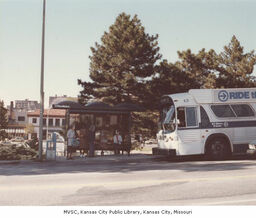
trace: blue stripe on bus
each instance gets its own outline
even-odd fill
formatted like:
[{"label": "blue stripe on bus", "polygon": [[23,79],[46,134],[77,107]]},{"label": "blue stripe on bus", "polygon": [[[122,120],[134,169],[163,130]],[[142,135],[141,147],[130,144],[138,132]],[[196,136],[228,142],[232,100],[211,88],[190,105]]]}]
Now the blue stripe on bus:
[{"label": "blue stripe on bus", "polygon": [[199,124],[199,127],[191,127],[183,128],[179,127],[178,130],[185,130],[198,129],[202,129],[219,128],[230,128],[247,127],[256,127],[256,121],[226,121],[224,122],[212,122],[206,125]]}]

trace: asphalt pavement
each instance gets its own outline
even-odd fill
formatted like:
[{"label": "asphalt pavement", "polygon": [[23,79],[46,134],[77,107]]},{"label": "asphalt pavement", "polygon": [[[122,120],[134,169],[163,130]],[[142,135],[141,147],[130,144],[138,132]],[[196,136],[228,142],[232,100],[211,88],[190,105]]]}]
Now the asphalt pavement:
[{"label": "asphalt pavement", "polygon": [[206,161],[201,157],[191,157],[183,159],[170,159],[158,156],[153,156],[148,152],[135,152],[129,156],[125,155],[113,155],[99,156],[92,158],[81,158],[77,157],[73,160],[60,159],[57,161],[51,161],[37,162],[33,161],[11,162],[0,162],[0,205],[74,205],[91,206],[130,205],[134,206],[159,205],[163,206],[186,205],[256,205],[256,160],[245,157],[238,157],[223,161]]}]

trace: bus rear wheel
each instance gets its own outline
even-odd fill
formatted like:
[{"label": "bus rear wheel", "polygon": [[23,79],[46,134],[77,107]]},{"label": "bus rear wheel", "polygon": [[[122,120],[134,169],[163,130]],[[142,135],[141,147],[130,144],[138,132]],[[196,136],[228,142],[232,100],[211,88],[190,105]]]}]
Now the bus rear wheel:
[{"label": "bus rear wheel", "polygon": [[225,159],[229,156],[230,152],[229,146],[227,141],[223,138],[217,138],[212,140],[208,143],[206,151],[206,155],[207,159],[214,160],[221,160]]}]

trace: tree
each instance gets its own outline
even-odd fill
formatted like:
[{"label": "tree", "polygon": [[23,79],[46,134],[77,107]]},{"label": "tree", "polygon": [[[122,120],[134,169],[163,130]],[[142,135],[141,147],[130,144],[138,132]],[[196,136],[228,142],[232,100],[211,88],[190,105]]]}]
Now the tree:
[{"label": "tree", "polygon": [[255,76],[252,76],[253,70],[256,63],[256,56],[253,50],[247,53],[244,53],[244,48],[240,44],[237,38],[233,36],[228,46],[224,46],[224,51],[219,54],[217,61],[217,65],[216,70],[218,74],[216,83],[218,88],[234,88],[251,87],[255,87],[256,83]]},{"label": "tree", "polygon": [[[141,134],[145,137],[150,137],[155,136],[158,130],[158,128],[157,124],[159,116],[158,111],[146,111],[148,112],[138,113],[136,112],[132,113],[132,118],[133,122],[132,131],[133,132],[137,134]],[[159,103],[159,98],[158,101]]]},{"label": "tree", "polygon": [[148,104],[147,107],[153,109],[153,110],[158,108],[160,97],[166,94],[170,94],[182,92],[186,92],[191,87],[192,81],[188,76],[188,74],[180,70],[175,64],[170,63],[169,64],[167,60],[162,60],[156,68],[156,72],[152,80],[147,81],[147,87],[148,91],[146,92],[150,93],[145,97],[149,98],[144,101]]},{"label": "tree", "polygon": [[213,49],[208,52],[205,51],[205,49],[200,50],[197,54],[193,54],[189,48],[187,51],[178,52],[178,54],[180,61],[176,61],[176,66],[185,74],[188,79],[190,83],[188,89],[195,88],[213,88],[216,86],[216,82],[215,67],[217,56],[214,50]]},{"label": "tree", "polygon": [[5,130],[7,127],[8,122],[7,119],[7,110],[4,106],[4,102],[2,101],[0,101],[0,140],[2,140],[6,137],[6,133]]},{"label": "tree", "polygon": [[130,15],[123,13],[116,18],[115,23],[109,27],[109,32],[105,32],[101,39],[101,44],[96,43],[91,49],[93,55],[89,57],[91,61],[90,66],[90,77],[93,82],[83,82],[79,79],[77,83],[83,87],[83,89],[80,93],[80,102],[84,103],[93,98],[97,98],[108,103],[135,102],[143,102],[144,95],[139,95],[145,88],[147,79],[151,77],[154,74],[156,61],[161,58],[157,40],[159,35],[151,36],[145,33],[145,30],[136,14],[132,19]]},{"label": "tree", "polygon": [[228,46],[224,46],[224,51],[218,54],[212,49],[208,52],[205,51],[205,49],[200,50],[197,54],[193,54],[189,48],[187,51],[178,52],[179,57],[180,61],[177,61],[176,66],[189,77],[191,83],[189,88],[234,88],[251,87],[255,87],[256,83],[256,78],[252,75],[254,67],[256,63],[256,56],[253,50],[248,53],[244,53],[244,50],[240,43],[235,36],[233,36]]},{"label": "tree", "polygon": [[25,128],[25,132],[26,134],[30,134],[34,133],[34,126],[31,124],[27,124]]}]

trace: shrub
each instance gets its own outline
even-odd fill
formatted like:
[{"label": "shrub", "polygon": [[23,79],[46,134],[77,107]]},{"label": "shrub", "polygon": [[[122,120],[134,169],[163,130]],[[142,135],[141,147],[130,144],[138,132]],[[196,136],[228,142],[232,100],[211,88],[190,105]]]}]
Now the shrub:
[{"label": "shrub", "polygon": [[23,144],[0,144],[0,160],[31,160],[36,158],[37,154],[37,152],[33,149]]}]

